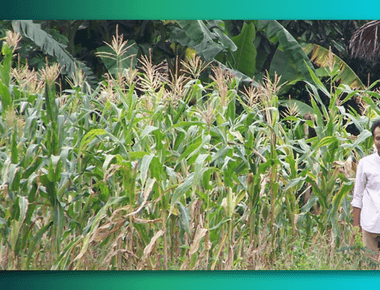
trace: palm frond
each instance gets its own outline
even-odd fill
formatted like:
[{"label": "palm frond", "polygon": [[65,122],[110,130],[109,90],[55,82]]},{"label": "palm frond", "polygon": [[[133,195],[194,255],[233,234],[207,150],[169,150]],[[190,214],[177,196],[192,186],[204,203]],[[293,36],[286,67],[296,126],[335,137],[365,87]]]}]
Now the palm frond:
[{"label": "palm frond", "polygon": [[350,40],[349,44],[349,48],[351,51],[351,55],[357,58],[363,58],[370,59],[374,57],[379,57],[380,53],[380,20],[374,20],[365,24],[355,31]]},{"label": "palm frond", "polygon": [[63,68],[67,75],[71,76],[75,73],[76,69],[75,63],[79,67],[86,76],[87,80],[90,84],[94,84],[95,78],[90,68],[89,68],[83,63],[73,57],[66,49],[65,45],[58,42],[48,33],[43,30],[39,24],[35,23],[31,20],[14,20],[12,23],[14,30],[22,34],[33,41],[40,48],[49,55],[57,57],[58,61]]},{"label": "palm frond", "polygon": [[339,75],[336,81],[343,83],[350,86],[351,88],[355,88],[362,89],[365,87],[361,80],[356,74],[349,66],[349,65],[340,58],[330,50],[319,45],[310,43],[302,45],[302,47],[305,53],[310,56],[310,60],[317,66],[322,68],[326,68],[330,67],[331,70],[337,67],[339,68]]}]

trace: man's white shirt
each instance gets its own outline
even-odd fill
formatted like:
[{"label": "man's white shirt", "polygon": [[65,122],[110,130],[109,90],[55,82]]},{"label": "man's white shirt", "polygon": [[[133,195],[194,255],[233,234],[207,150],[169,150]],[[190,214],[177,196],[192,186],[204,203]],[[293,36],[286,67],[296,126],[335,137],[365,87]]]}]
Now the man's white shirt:
[{"label": "man's white shirt", "polygon": [[361,227],[366,231],[372,233],[380,233],[380,157],[376,151],[375,153],[365,157],[360,160],[357,168],[353,199],[351,203],[352,207],[361,208],[360,223]]}]

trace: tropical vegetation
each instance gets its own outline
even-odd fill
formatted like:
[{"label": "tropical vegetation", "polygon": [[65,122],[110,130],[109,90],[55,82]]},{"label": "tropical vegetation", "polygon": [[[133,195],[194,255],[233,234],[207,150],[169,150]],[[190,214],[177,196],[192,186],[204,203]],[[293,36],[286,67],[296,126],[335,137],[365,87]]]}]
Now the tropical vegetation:
[{"label": "tropical vegetation", "polygon": [[[357,229],[352,229],[351,202],[357,160],[373,151],[370,124],[380,113],[377,81],[367,87],[345,61],[329,49],[318,44],[298,42],[278,21],[244,21],[240,23],[217,21],[169,21],[153,22],[163,30],[155,38],[168,34],[171,40],[164,45],[173,55],[158,54],[157,47],[164,47],[157,38],[149,48],[128,39],[118,30],[95,54],[108,71],[100,78],[74,54],[75,46],[61,44],[34,21],[4,22],[0,76],[1,115],[0,120],[0,264],[2,269],[148,270],[287,269],[378,269],[378,263],[363,246]],[[50,55],[43,61],[30,64],[32,50]],[[288,94],[296,92],[307,94],[307,100]],[[234,36],[227,34],[238,26],[242,29]],[[11,23],[14,31],[5,29]]]}]

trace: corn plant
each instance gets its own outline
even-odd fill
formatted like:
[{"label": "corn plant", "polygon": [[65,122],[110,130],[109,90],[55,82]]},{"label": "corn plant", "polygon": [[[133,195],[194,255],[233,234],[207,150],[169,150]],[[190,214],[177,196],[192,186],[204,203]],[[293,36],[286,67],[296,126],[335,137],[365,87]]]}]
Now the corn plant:
[{"label": "corn plant", "polygon": [[[0,80],[1,109],[0,126],[0,194],[1,268],[6,269],[186,269],[304,269],[308,267],[347,269],[349,260],[359,268],[377,268],[365,259],[365,255],[354,257],[350,211],[349,200],[353,182],[355,160],[371,151],[370,118],[346,109],[343,104],[351,98],[362,96],[371,118],[379,115],[377,93],[371,90],[353,90],[343,85],[333,85],[338,72],[331,70],[331,90],[327,89],[310,69],[313,84],[309,84],[312,118],[300,114],[299,103],[290,101],[284,115],[279,112],[279,78],[266,76],[260,84],[240,90],[240,78],[221,67],[203,63],[197,56],[178,62],[174,72],[168,72],[162,64],[152,64],[150,56],[144,56],[138,60],[139,66],[126,68],[118,63],[133,55],[125,40],[116,35],[107,55],[116,61],[117,73],[106,74],[95,90],[88,84],[80,68],[67,81],[71,88],[60,93],[57,83],[60,69],[55,63],[37,72],[13,63],[13,53],[17,46],[18,35],[10,34],[3,44]],[[350,135],[346,127],[352,123],[362,132],[357,137]],[[208,69],[211,79],[205,83],[198,76]],[[321,92],[330,99],[328,107],[321,101]],[[319,255],[330,257],[314,263],[312,258]],[[307,129],[315,129],[316,137],[308,138]]]}]

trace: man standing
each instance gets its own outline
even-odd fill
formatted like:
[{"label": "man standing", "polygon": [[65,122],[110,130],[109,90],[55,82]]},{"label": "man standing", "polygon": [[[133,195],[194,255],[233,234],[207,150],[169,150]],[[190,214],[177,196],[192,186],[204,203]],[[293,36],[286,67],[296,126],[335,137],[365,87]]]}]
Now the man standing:
[{"label": "man standing", "polygon": [[380,120],[376,120],[373,124],[371,128],[374,144],[377,150],[378,151],[363,158],[360,160],[357,168],[353,199],[351,203],[353,207],[353,216],[354,214],[353,226],[359,226],[362,233],[364,245],[371,250],[378,252],[379,250],[380,243],[377,238],[380,234]]}]

